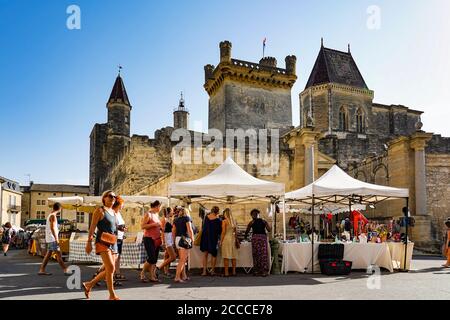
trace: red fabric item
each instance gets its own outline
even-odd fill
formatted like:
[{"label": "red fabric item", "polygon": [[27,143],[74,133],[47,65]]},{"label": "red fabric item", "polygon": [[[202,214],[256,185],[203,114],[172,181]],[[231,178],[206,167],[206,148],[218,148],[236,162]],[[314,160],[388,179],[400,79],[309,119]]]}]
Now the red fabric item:
[{"label": "red fabric item", "polygon": [[355,237],[359,235],[358,225],[360,221],[362,222],[361,227],[361,229],[365,227],[364,226],[370,221],[360,212],[355,210],[351,212],[350,217],[351,221],[353,221],[354,233]]}]

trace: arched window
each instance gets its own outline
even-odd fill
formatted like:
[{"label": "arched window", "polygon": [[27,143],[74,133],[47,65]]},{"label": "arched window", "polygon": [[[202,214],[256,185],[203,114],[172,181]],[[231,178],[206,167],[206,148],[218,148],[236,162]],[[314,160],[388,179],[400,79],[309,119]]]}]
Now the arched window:
[{"label": "arched window", "polygon": [[357,130],[358,133],[364,133],[365,131],[364,117],[364,113],[362,109],[360,108],[358,108],[356,116],[356,120]]},{"label": "arched window", "polygon": [[348,129],[348,119],[347,112],[346,108],[342,106],[339,111],[339,130],[342,131],[347,131]]}]

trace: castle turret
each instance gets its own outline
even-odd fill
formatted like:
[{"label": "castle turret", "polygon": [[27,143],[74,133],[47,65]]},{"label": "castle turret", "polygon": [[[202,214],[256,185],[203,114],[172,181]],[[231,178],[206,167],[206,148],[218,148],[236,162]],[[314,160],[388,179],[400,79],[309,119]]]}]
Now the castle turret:
[{"label": "castle turret", "polygon": [[209,64],[205,66],[205,82],[204,87],[209,95],[209,129],[215,128],[221,130],[225,135],[227,129],[284,129],[292,127],[292,116],[291,89],[297,78],[295,74],[295,56],[286,57],[286,69],[277,68],[277,60],[273,57],[264,57],[257,63],[234,59],[231,54],[232,43],[228,41],[221,41],[220,46],[220,63],[215,67]]},{"label": "castle turret", "polygon": [[107,103],[108,114],[107,131],[107,162],[109,164],[122,154],[129,145],[130,141],[130,114],[132,107],[129,101],[123,81],[119,71],[119,74],[116,79],[114,85]]},{"label": "castle turret", "polygon": [[231,51],[232,45],[230,41],[225,40],[225,41],[220,42],[219,46],[220,48],[220,62],[223,63],[230,63],[231,61]]},{"label": "castle turret", "polygon": [[184,129],[188,130],[189,118],[189,113],[188,109],[185,108],[185,102],[183,97],[183,93],[181,91],[181,96],[180,98],[178,107],[174,110],[173,114],[174,118],[174,129]]}]

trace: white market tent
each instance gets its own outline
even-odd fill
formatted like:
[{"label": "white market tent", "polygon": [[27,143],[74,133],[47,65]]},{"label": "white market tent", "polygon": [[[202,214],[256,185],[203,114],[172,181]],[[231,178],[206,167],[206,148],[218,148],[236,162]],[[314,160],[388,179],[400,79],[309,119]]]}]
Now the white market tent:
[{"label": "white market tent", "polygon": [[[347,204],[351,210],[352,204],[375,204],[385,200],[394,199],[406,199],[406,207],[408,207],[409,190],[407,189],[384,186],[367,183],[356,179],[350,176],[335,164],[334,166],[318,179],[305,187],[286,193],[285,198],[288,202],[296,202],[310,205],[312,213],[312,225],[314,225],[314,210],[317,205],[323,205],[330,203],[341,205]],[[406,267],[407,245],[405,241],[405,265]],[[312,250],[314,250],[314,237],[312,237]],[[408,228],[406,228],[406,239],[408,235]]]},{"label": "white market tent", "polygon": [[[182,199],[187,202],[195,202],[206,201],[228,203],[243,203],[251,201],[267,201],[274,202],[282,199],[284,207],[284,201],[285,187],[283,183],[278,183],[255,178],[244,170],[229,156],[220,166],[204,177],[195,180],[183,182],[176,182],[169,184],[168,197]],[[285,221],[284,212],[283,214],[283,221]]]},{"label": "white market tent", "polygon": [[284,184],[264,180],[256,178],[251,175],[244,170],[229,157],[221,164],[221,165],[205,177],[195,180],[183,182],[177,182],[169,184],[169,197],[185,198],[199,198],[197,197],[222,199],[231,197],[234,198],[259,198],[284,197]]},{"label": "white market tent", "polygon": [[293,200],[308,204],[312,204],[314,199],[315,204],[322,202],[330,202],[339,204],[348,204],[349,197],[358,197],[358,202],[364,204],[377,203],[389,199],[397,199],[409,197],[409,189],[396,188],[372,184],[358,180],[350,176],[335,164],[334,166],[318,179],[312,183],[302,188],[286,193],[286,201]]}]

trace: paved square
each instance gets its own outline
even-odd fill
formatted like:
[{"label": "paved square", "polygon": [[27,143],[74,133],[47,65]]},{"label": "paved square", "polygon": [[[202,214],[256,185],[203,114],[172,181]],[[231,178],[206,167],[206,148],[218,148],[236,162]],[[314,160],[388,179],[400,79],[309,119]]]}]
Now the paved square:
[{"label": "paved square", "polygon": [[[416,256],[412,262],[412,270],[408,273],[394,273],[382,272],[380,280],[380,289],[368,289],[376,283],[376,279],[371,278],[363,272],[354,272],[348,277],[329,277],[318,274],[316,275],[291,273],[287,275],[280,275],[263,278],[245,274],[241,270],[237,277],[224,278],[220,277],[200,277],[196,271],[191,272],[191,280],[184,284],[176,284],[166,279],[160,284],[143,284],[138,279],[138,270],[126,269],[122,271],[129,280],[124,282],[122,287],[117,288],[117,292],[121,299],[143,299],[147,300],[170,299],[193,300],[218,299],[234,300],[245,299],[257,300],[274,299],[329,299],[333,300],[362,299],[450,299],[450,269],[440,268],[444,261],[438,257]],[[12,249],[7,257],[0,256],[0,299],[39,299],[48,300],[85,299],[82,290],[69,290],[66,284],[67,278],[55,262],[51,262],[47,269],[53,276],[38,276],[37,272],[42,258],[30,256],[24,250],[18,251]],[[108,296],[105,284],[94,289],[90,299],[105,300]],[[82,281],[90,279],[97,267],[93,266],[80,265]]]}]

